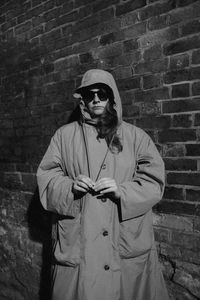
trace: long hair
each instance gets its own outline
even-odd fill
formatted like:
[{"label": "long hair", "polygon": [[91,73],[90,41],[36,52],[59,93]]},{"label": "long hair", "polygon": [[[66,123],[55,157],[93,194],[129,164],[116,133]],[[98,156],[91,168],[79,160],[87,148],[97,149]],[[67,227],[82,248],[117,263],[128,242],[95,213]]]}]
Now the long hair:
[{"label": "long hair", "polygon": [[110,149],[113,153],[118,153],[122,151],[123,147],[118,135],[117,134],[118,122],[118,118],[117,113],[114,107],[115,106],[114,97],[113,93],[111,89],[108,89],[108,95],[109,100],[106,106],[104,111],[97,121],[97,130],[98,134],[97,138],[105,138],[106,142]]}]

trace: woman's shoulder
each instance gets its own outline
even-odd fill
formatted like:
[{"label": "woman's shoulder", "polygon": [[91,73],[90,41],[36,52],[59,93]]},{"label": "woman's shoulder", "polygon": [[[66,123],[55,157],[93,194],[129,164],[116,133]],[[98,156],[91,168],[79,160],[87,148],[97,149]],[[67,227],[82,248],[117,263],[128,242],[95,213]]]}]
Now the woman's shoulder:
[{"label": "woman's shoulder", "polygon": [[126,132],[128,132],[133,135],[136,136],[140,137],[144,137],[144,136],[148,137],[148,135],[143,129],[136,126],[132,124],[125,121],[123,121],[121,125],[122,125],[122,130]]},{"label": "woman's shoulder", "polygon": [[72,132],[78,128],[79,127],[79,123],[77,121],[73,121],[75,122],[68,123],[64,125],[57,129],[58,132],[60,132],[60,134],[64,134],[67,133]]},{"label": "woman's shoulder", "polygon": [[54,136],[61,137],[67,137],[65,136],[69,137],[74,135],[75,131],[77,131],[79,127],[79,123],[76,121],[69,123],[64,125],[57,129],[54,135]]}]

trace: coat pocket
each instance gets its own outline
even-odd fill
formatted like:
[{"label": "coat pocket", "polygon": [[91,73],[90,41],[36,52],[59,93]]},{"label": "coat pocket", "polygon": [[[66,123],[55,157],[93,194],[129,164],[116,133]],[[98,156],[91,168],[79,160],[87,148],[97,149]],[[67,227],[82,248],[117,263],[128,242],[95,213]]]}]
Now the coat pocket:
[{"label": "coat pocket", "polygon": [[151,212],[148,212],[147,214],[140,216],[136,218],[130,219],[120,223],[119,249],[120,257],[123,258],[131,258],[139,256],[148,252],[151,248],[154,240],[154,236],[152,222],[152,216]]},{"label": "coat pocket", "polygon": [[81,222],[81,214],[78,214],[76,218],[73,219],[69,218],[65,218],[57,222],[57,235],[54,254],[55,258],[57,262],[65,265],[73,267],[77,266],[80,262],[80,250]]}]

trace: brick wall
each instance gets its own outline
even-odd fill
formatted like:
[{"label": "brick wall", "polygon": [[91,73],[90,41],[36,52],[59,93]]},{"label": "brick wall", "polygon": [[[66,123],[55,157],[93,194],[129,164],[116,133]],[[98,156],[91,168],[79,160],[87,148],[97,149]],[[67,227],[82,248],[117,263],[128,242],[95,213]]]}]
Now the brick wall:
[{"label": "brick wall", "polygon": [[80,82],[81,75],[89,68],[103,68],[112,72],[117,81],[123,103],[124,119],[143,128],[151,135],[164,159],[166,166],[166,188],[164,198],[154,209],[154,217],[155,233],[162,266],[172,299],[200,299],[200,128],[200,2],[193,0],[109,0],[105,1],[83,0],[0,0],[0,28],[1,32],[0,51],[0,215],[0,254],[0,299],[27,299],[32,300],[49,298],[49,277],[50,217],[40,206],[35,178],[35,171],[52,135],[57,128],[67,122],[75,106],[71,93]]}]

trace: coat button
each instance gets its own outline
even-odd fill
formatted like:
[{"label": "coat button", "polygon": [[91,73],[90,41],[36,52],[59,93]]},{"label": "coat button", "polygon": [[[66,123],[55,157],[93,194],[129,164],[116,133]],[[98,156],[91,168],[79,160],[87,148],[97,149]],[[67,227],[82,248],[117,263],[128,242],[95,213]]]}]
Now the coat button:
[{"label": "coat button", "polygon": [[110,269],[109,265],[105,265],[104,268],[106,271]]},{"label": "coat button", "polygon": [[102,198],[101,200],[102,202],[106,202],[108,200],[106,198]]},{"label": "coat button", "polygon": [[103,231],[103,236],[108,236],[108,231],[106,230]]},{"label": "coat button", "polygon": [[102,165],[102,169],[106,169],[106,165],[105,163]]}]

